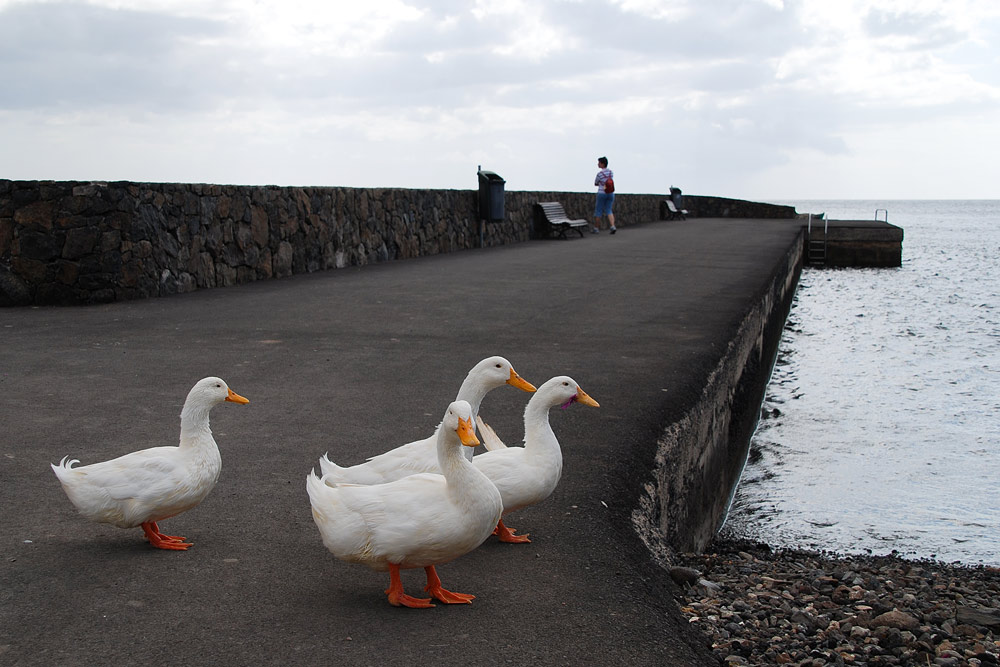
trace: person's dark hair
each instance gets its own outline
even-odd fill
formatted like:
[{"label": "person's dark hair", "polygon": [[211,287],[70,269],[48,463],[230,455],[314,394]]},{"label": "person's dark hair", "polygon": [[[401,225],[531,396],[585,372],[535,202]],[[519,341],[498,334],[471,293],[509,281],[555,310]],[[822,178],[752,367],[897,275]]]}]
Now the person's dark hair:
[{"label": "person's dark hair", "polygon": [[600,165],[604,168],[608,167],[608,160],[607,158],[602,156],[598,158],[598,161]]}]

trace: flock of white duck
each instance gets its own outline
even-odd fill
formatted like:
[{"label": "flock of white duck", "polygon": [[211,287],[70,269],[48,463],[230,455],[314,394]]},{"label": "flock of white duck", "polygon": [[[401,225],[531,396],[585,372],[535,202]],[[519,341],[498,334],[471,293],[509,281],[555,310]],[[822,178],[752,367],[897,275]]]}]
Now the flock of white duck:
[{"label": "flock of white duck", "polygon": [[[431,598],[444,603],[470,603],[475,596],[445,590],[434,568],[473,550],[494,533],[503,542],[529,542],[503,523],[502,516],[546,499],[558,484],[562,467],[561,450],[548,418],[550,408],[578,403],[599,407],[570,376],[556,376],[537,388],[519,376],[505,358],[497,356],[485,359],[472,368],[432,436],[402,445],[352,467],[341,467],[324,455],[319,460],[322,477],[311,470],[305,481],[314,519],[326,547],[339,559],[390,573],[388,600],[394,606],[432,607]],[[180,446],[153,447],[92,465],[73,467],[79,461],[66,458],[52,468],[73,505],[88,519],[125,528],[141,527],[150,543],[160,549],[184,550],[193,545],[183,537],[161,534],[157,523],[197,506],[213,489],[221,470],[221,457],[209,426],[209,411],[222,402],[249,403],[215,376],[200,380],[190,391],[182,408]],[[524,411],[524,446],[507,447],[477,414],[487,393],[506,384],[533,393]],[[415,598],[404,593],[399,570],[424,567],[430,598]],[[486,451],[474,456],[477,423]]]}]

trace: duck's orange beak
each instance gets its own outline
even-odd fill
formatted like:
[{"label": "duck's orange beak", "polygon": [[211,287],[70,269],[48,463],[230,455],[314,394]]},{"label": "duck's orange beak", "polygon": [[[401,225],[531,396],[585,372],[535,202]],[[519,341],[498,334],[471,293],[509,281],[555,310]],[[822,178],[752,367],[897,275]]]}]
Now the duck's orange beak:
[{"label": "duck's orange beak", "polygon": [[245,404],[249,403],[249,399],[237,394],[230,389],[229,388],[227,398],[226,396],[225,401],[232,402],[240,404]]},{"label": "duck's orange beak", "polygon": [[525,380],[515,372],[513,368],[510,369],[510,377],[506,383],[527,392],[536,392],[536,387]]},{"label": "duck's orange beak", "polygon": [[463,445],[471,447],[474,447],[480,444],[480,442],[475,434],[471,416],[468,420],[459,419],[459,424],[456,430]]},{"label": "duck's orange beak", "polygon": [[575,397],[575,401],[589,406],[596,407],[600,407],[599,403],[588,395],[584,390],[578,386],[577,391],[577,396]]}]

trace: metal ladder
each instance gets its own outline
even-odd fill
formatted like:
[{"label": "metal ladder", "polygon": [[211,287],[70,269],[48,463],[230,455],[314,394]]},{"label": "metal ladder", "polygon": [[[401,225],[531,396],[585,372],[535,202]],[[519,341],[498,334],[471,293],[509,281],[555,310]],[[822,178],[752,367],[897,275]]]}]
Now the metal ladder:
[{"label": "metal ladder", "polygon": [[888,221],[888,210],[883,208],[878,208],[880,209],[875,209],[875,213],[874,217],[875,221],[879,221],[879,212],[883,212],[885,215],[884,223]]},{"label": "metal ladder", "polygon": [[825,213],[820,215],[823,221],[823,233],[821,238],[813,238],[812,227],[812,215],[810,212],[807,227],[807,254],[806,261],[809,266],[825,266],[827,255],[827,243],[828,223]]}]

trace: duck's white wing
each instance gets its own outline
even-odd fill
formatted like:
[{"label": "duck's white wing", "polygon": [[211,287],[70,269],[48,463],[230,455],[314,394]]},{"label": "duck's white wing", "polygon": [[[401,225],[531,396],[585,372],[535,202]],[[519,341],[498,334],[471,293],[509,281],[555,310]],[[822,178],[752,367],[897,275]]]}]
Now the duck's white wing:
[{"label": "duck's white wing", "polygon": [[427,438],[402,445],[386,452],[369,458],[365,463],[347,467],[341,467],[329,459],[328,455],[324,455],[319,462],[326,483],[381,484],[393,481],[415,474],[427,472],[440,472],[436,449],[436,435]]},{"label": "duck's white wing", "polygon": [[499,491],[502,498],[504,514],[541,501],[551,493],[551,488],[558,479],[558,473],[553,474],[527,460],[526,450],[520,446],[505,449],[485,452],[473,458],[473,464],[490,479]]},{"label": "duck's white wing", "polygon": [[[437,457],[436,440],[436,434],[427,438],[402,445],[382,454],[370,457],[364,465],[377,472],[384,477],[386,481],[390,481],[421,472],[437,473],[441,472]],[[398,475],[396,471],[405,471]]]},{"label": "duck's white wing", "polygon": [[363,515],[371,530],[371,543],[373,551],[389,562],[411,567],[447,562],[473,549],[489,536],[499,516],[500,504],[496,505],[497,515],[484,518],[478,515],[480,503],[457,501],[449,491],[448,484],[442,475],[423,472],[385,485],[345,488],[345,495],[354,496],[345,503]]},{"label": "duck's white wing", "polygon": [[505,488],[520,483],[525,473],[524,448],[518,447],[490,451],[477,455],[473,458],[473,465],[487,476],[503,493]]},{"label": "duck's white wing", "polygon": [[147,519],[147,515],[156,507],[176,508],[186,504],[181,499],[191,492],[189,475],[176,447],[158,447],[131,453],[112,460],[74,468],[63,465],[53,467],[69,499],[84,516],[96,521],[111,523],[120,527],[132,527]]},{"label": "duck's white wing", "polygon": [[453,531],[461,529],[463,511],[449,500],[446,482],[441,475],[424,473],[410,476],[394,482],[376,485],[336,484],[322,483],[313,475],[307,483],[315,518],[328,549],[341,559],[366,564],[377,569],[384,569],[387,562],[402,564],[413,562],[423,563],[451,559],[455,540]]},{"label": "duck's white wing", "polygon": [[112,499],[120,500],[161,496],[170,489],[174,487],[185,477],[186,467],[177,455],[178,447],[158,447],[131,453],[111,460],[73,469],[83,484],[104,489]]},{"label": "duck's white wing", "polygon": [[478,414],[476,420],[478,426],[480,438],[483,445],[487,451],[494,451],[508,448],[506,444],[499,438],[494,429],[487,424]]}]

